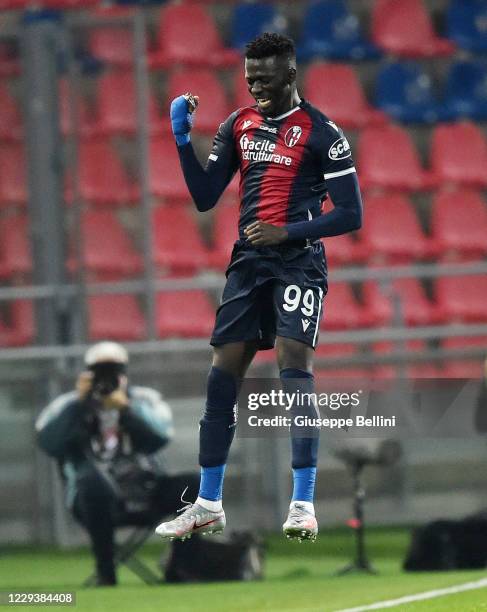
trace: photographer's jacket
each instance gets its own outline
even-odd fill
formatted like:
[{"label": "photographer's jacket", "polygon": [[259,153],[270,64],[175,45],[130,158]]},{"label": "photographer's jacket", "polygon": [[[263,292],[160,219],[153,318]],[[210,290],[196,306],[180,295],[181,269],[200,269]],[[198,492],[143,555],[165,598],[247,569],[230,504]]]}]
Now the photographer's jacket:
[{"label": "photographer's jacket", "polygon": [[88,462],[114,462],[121,457],[133,458],[135,460],[144,459],[162,448],[173,436],[173,426],[171,410],[158,392],[150,388],[133,386],[128,388],[129,406],[121,410],[111,410],[97,409],[96,404],[87,400],[81,401],[75,391],[64,394],[52,401],[41,413],[36,423],[39,444],[44,451],[59,462],[62,473],[67,485],[67,500],[69,506],[75,497],[77,475]]}]

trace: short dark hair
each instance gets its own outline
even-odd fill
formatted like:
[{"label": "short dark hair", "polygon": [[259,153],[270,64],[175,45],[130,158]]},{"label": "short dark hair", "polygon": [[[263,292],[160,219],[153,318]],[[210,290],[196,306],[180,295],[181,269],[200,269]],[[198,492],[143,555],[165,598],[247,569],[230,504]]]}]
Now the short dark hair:
[{"label": "short dark hair", "polygon": [[296,54],[295,45],[292,39],[281,34],[266,32],[257,37],[246,45],[246,50],[245,57],[248,59],[260,59],[274,56],[294,58]]}]

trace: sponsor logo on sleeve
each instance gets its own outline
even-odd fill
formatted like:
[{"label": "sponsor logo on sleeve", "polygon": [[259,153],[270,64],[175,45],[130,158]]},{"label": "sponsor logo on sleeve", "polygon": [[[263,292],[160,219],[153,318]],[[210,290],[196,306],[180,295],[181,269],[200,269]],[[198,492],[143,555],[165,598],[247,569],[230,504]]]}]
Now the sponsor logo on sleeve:
[{"label": "sponsor logo on sleeve", "polygon": [[350,146],[346,138],[342,137],[334,142],[330,147],[328,152],[328,156],[332,161],[345,159],[351,156],[351,151]]},{"label": "sponsor logo on sleeve", "polygon": [[287,147],[291,148],[295,146],[298,142],[301,137],[302,133],[302,128],[299,126],[291,126],[286,133],[284,140]]}]

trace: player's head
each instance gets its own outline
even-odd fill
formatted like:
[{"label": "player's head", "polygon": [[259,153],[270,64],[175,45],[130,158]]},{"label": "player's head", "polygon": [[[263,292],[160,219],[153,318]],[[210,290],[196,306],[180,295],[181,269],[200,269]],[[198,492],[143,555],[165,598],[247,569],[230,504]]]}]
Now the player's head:
[{"label": "player's head", "polygon": [[249,43],[246,48],[245,61],[245,75],[248,85],[249,91],[257,102],[260,111],[268,116],[275,117],[291,109],[296,95],[296,55],[294,42],[288,37],[275,33],[264,33]]}]

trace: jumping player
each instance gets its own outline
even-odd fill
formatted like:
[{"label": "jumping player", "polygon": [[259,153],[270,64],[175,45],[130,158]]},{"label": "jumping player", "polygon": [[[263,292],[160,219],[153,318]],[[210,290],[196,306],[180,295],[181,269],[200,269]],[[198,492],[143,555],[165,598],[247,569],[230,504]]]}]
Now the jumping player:
[{"label": "jumping player", "polygon": [[[240,170],[240,202],[239,239],[235,244],[226,274],[227,278],[211,341],[214,348],[212,365],[208,378],[206,409],[200,422],[200,454],[201,478],[198,498],[187,506],[179,517],[157,526],[156,533],[164,538],[187,538],[193,533],[215,533],[223,530],[226,522],[222,504],[222,490],[225,467],[236,424],[236,403],[239,386],[257,350],[275,347],[283,388],[298,384],[303,393],[313,393],[312,364],[327,286],[327,268],[321,237],[335,236],[359,229],[362,221],[361,196],[349,145],[340,128],[298,94],[296,82],[296,60],[294,42],[283,35],[265,33],[247,45],[245,60],[245,79],[256,104],[233,112],[220,126],[205,168],[197,160],[189,137],[198,98],[189,94],[176,98],[171,105],[172,126],[186,183],[198,210],[205,211],[213,208],[236,172]],[[318,530],[313,504],[318,445],[317,430],[301,437],[291,429],[293,496],[283,530],[287,537],[314,540]],[[322,204],[328,192],[334,206],[329,212],[322,212]]]}]

